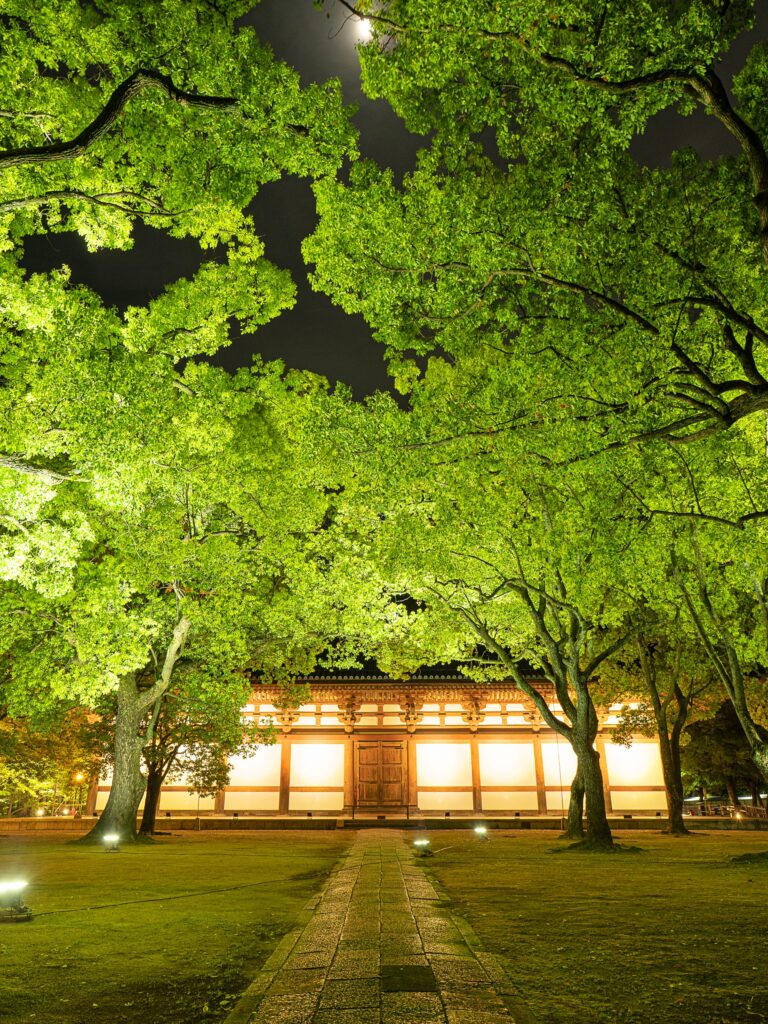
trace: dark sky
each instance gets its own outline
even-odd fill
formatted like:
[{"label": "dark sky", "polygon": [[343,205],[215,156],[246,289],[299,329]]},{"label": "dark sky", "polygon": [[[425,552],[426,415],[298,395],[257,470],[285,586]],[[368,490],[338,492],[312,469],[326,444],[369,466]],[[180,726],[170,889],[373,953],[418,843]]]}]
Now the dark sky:
[{"label": "dark sky", "polygon": [[[291,271],[298,288],[297,304],[251,336],[243,336],[214,360],[230,369],[249,364],[253,353],[259,351],[266,359],[281,358],[290,366],[306,368],[351,385],[358,396],[390,387],[380,348],[362,318],[349,316],[309,288],[299,246],[315,224],[314,201],[308,182],[290,177],[264,187],[251,208],[257,226],[264,239],[268,258]],[[325,11],[317,11],[310,0],[262,0],[245,19],[273,49],[276,55],[297,69],[304,84],[334,76],[341,79],[345,100],[358,106],[356,117],[362,154],[392,168],[398,177],[414,166],[416,151],[426,140],[409,134],[385,101],[369,101],[361,92],[356,50],[358,26],[334,0],[325,0]],[[163,233],[137,225],[134,248],[127,252],[111,251],[89,254],[77,235],[36,236],[28,240],[26,263],[31,270],[46,270],[66,262],[71,267],[73,280],[92,287],[109,303],[121,307],[144,303],[161,292],[166,283],[195,272],[201,256],[196,243],[173,239]],[[632,145],[635,157],[652,167],[667,164],[672,149],[692,145],[706,158],[737,151],[735,141],[715,119],[699,113],[687,119],[667,110],[653,119],[646,134]],[[768,2],[760,0],[756,28],[737,40],[720,70],[727,85],[756,40],[768,38]]]}]

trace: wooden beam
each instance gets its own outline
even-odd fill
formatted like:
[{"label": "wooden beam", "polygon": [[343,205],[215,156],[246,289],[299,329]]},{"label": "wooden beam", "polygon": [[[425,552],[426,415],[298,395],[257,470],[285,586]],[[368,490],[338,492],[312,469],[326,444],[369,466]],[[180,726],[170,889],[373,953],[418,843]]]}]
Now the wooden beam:
[{"label": "wooden beam", "polygon": [[280,791],[278,811],[279,815],[287,815],[289,810],[291,748],[292,742],[289,736],[283,736],[281,743]]},{"label": "wooden beam", "polygon": [[541,735],[537,730],[533,736],[533,746],[538,805],[538,814],[545,815],[548,813],[543,760]]}]

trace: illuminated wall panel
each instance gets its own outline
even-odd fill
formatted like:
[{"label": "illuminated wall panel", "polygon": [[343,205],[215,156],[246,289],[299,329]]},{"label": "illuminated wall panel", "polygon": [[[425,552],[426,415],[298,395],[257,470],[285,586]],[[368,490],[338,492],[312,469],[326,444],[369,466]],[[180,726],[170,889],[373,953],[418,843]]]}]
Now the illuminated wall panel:
[{"label": "illuminated wall panel", "polygon": [[265,811],[278,811],[280,792],[225,792],[225,812],[244,810]]},{"label": "illuminated wall panel", "polygon": [[[196,812],[198,807],[198,795],[185,790],[173,791],[161,790],[159,809],[164,811],[182,810]],[[200,811],[209,811],[215,809],[215,797],[200,797],[199,802]]]},{"label": "illuminated wall panel", "polygon": [[609,784],[613,786],[630,786],[640,788],[647,786],[663,785],[663,776],[659,749],[656,743],[640,742],[628,748],[608,742],[605,747]]},{"label": "illuminated wall panel", "polygon": [[343,809],[344,803],[344,797],[343,792],[334,793],[312,792],[296,792],[289,795],[289,810],[294,811],[338,811]]},{"label": "illuminated wall panel", "polygon": [[611,791],[611,798],[612,807],[615,812],[643,810],[666,810],[667,806],[665,791],[647,791],[623,792]]},{"label": "illuminated wall panel", "polygon": [[472,786],[471,748],[469,743],[444,744],[440,743],[416,743],[417,785],[429,787],[456,786]]},{"label": "illuminated wall panel", "polygon": [[536,786],[536,781],[533,743],[480,743],[478,745],[479,754],[481,786]]},{"label": "illuminated wall panel", "polygon": [[473,810],[473,797],[471,792],[420,792],[418,794],[418,808],[425,811],[434,810]]},{"label": "illuminated wall panel", "polygon": [[336,788],[344,786],[344,747],[343,743],[313,744],[296,743],[292,745],[291,756],[290,787],[320,787]]},{"label": "illuminated wall panel", "polygon": [[537,792],[483,792],[481,795],[483,811],[538,811],[538,806]]},{"label": "illuminated wall panel", "polygon": [[233,756],[229,759],[231,767],[229,785],[236,786],[279,786],[280,780],[281,744],[277,743],[269,746],[260,746],[252,757]]},{"label": "illuminated wall panel", "polygon": [[545,785],[550,786],[563,784],[570,785],[575,774],[577,765],[576,755],[568,742],[542,742],[542,753]]},{"label": "illuminated wall panel", "polygon": [[551,813],[560,813],[562,808],[562,813],[567,815],[569,806],[570,794],[570,790],[564,790],[560,792],[547,791],[546,796],[546,802],[547,810]]}]

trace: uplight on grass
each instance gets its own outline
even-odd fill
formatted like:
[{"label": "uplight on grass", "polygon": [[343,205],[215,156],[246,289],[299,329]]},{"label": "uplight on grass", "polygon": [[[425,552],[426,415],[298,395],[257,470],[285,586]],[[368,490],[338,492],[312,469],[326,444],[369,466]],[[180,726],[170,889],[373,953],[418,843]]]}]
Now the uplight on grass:
[{"label": "uplight on grass", "polygon": [[474,832],[477,837],[481,839],[486,839],[488,838],[487,834],[488,830],[486,825],[475,825],[474,828]]},{"label": "uplight on grass", "polygon": [[103,841],[105,845],[105,850],[108,852],[117,852],[119,849],[120,836],[116,833],[106,833],[103,837]]},{"label": "uplight on grass", "polygon": [[10,923],[31,919],[30,909],[24,905],[22,894],[28,883],[24,880],[17,879],[13,880],[0,881],[0,922]]},{"label": "uplight on grass", "polygon": [[430,840],[426,838],[418,838],[414,840],[413,844],[416,849],[417,854],[421,856],[433,856],[432,852],[429,848],[430,844]]}]

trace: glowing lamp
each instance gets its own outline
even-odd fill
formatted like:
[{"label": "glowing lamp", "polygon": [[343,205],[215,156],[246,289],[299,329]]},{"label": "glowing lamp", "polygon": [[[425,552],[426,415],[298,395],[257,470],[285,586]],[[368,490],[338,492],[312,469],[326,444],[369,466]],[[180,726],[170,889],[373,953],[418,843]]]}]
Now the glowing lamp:
[{"label": "glowing lamp", "polygon": [[23,880],[0,881],[0,923],[13,923],[31,919],[31,911],[23,902],[22,893],[28,883]]},{"label": "glowing lamp", "polygon": [[74,779],[77,783],[81,783],[84,781],[84,777],[83,773],[79,772],[75,775]]},{"label": "glowing lamp", "polygon": [[419,838],[414,840],[413,844],[416,849],[417,854],[423,857],[428,856],[433,856],[432,852],[429,848],[430,840],[426,838]]},{"label": "glowing lamp", "polygon": [[358,34],[361,41],[366,42],[370,40],[372,35],[372,28],[370,20],[363,18],[358,22]]},{"label": "glowing lamp", "polygon": [[481,839],[488,839],[487,834],[488,828],[484,825],[476,825],[474,828],[474,832],[476,836]]},{"label": "glowing lamp", "polygon": [[102,837],[105,845],[105,850],[108,852],[117,852],[119,848],[120,835],[116,833],[107,833]]},{"label": "glowing lamp", "polygon": [[44,816],[45,812],[44,808],[37,808],[35,812],[36,816],[40,817]]},{"label": "glowing lamp", "polygon": [[735,813],[735,817],[737,820],[741,820],[742,818],[742,813],[738,811]]}]

